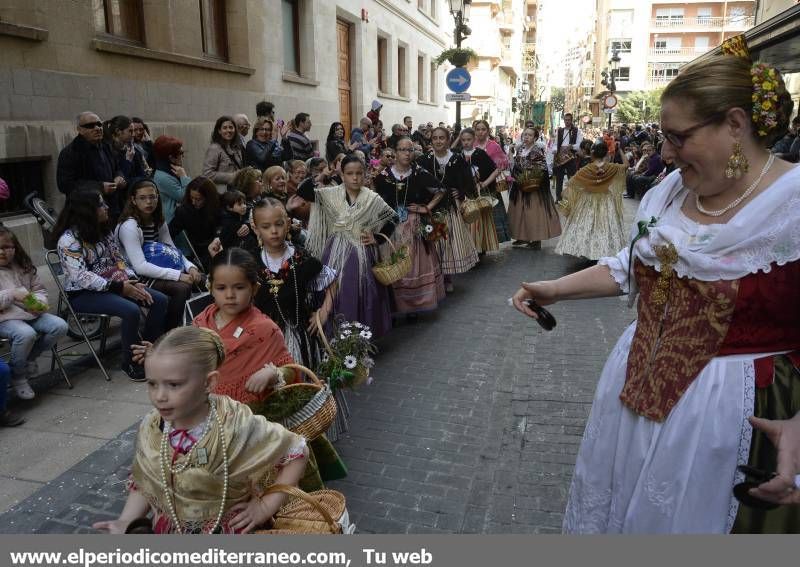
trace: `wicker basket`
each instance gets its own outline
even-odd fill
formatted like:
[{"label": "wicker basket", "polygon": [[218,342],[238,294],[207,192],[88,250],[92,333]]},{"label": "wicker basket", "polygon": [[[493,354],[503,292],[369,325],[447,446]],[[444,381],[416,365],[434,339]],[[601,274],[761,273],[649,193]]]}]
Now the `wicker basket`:
[{"label": "wicker basket", "polygon": [[521,192],[526,193],[530,193],[538,191],[541,186],[543,178],[543,173],[531,173],[518,178],[519,187]]},{"label": "wicker basket", "polygon": [[481,209],[476,199],[470,199],[465,199],[460,208],[461,216],[465,223],[470,224],[477,221],[480,217]]},{"label": "wicker basket", "polygon": [[343,534],[343,528],[339,521],[346,513],[345,498],[340,492],[330,490],[323,490],[307,493],[296,487],[282,484],[275,484],[266,489],[265,494],[280,493],[288,494],[293,497],[283,506],[279,510],[274,517],[272,528],[265,530],[256,530],[256,534]]},{"label": "wicker basket", "polygon": [[507,179],[505,175],[501,173],[496,179],[496,191],[501,192],[508,191],[509,187]]},{"label": "wicker basket", "polygon": [[[309,369],[299,364],[287,364],[282,368],[290,368],[299,370],[307,374],[313,383],[303,383],[287,385],[276,391],[281,391],[289,389],[313,389],[316,393],[303,409],[280,421],[282,425],[293,432],[312,440],[318,437],[326,431],[334,421],[337,410],[337,406],[329,386],[322,383],[316,375]],[[265,399],[269,398],[273,393]]]},{"label": "wicker basket", "polygon": [[[404,245],[399,250],[404,253],[404,257],[393,264],[390,260],[383,261],[376,264],[372,267],[372,271],[377,281],[385,286],[389,286],[403,278],[411,269],[412,263],[410,249]],[[394,245],[390,239],[381,233],[376,233],[386,240],[391,248],[393,253],[397,251]]]}]

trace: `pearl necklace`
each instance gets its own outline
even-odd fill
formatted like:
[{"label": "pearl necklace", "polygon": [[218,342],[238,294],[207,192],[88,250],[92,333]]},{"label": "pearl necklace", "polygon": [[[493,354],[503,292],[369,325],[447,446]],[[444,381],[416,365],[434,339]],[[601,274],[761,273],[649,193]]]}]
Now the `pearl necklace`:
[{"label": "pearl necklace", "polygon": [[745,192],[732,202],[722,209],[716,210],[707,210],[700,204],[700,196],[695,193],[695,203],[698,211],[708,216],[717,217],[721,216],[737,206],[753,193],[775,160],[775,154],[770,154],[758,178],[749,186]]},{"label": "pearl necklace", "polygon": [[[167,467],[174,473],[181,472],[187,467],[185,466],[176,472],[168,463],[169,431],[171,427],[165,426],[160,447],[160,466],[165,498],[170,518],[178,535],[183,533],[174,502],[170,497],[170,490],[167,478]],[[227,445],[223,432],[221,419],[218,414],[212,398],[210,396],[209,401],[210,406],[209,419],[213,416],[218,428],[218,435],[223,457],[223,489],[219,510],[212,528],[208,533],[215,533],[220,525],[227,497],[229,484],[229,463],[227,453]],[[201,437],[195,444],[199,443]],[[189,459],[187,454],[187,464]]]},{"label": "pearl necklace", "polygon": [[[200,434],[188,452],[182,464],[174,467],[170,464],[170,471],[174,474],[178,474],[187,468],[192,461],[192,457],[196,452],[197,447],[210,429],[211,420],[215,412],[211,408],[207,417]],[[165,422],[164,433],[162,437],[162,444],[164,443],[164,439],[167,439],[167,443],[169,446],[169,437],[173,430],[174,429],[171,424],[166,424]]]}]

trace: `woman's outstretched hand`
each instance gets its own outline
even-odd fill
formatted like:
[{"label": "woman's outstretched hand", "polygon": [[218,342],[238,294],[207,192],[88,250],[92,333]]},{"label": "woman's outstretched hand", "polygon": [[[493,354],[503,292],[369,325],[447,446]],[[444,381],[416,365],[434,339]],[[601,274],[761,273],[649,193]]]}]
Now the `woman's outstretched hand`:
[{"label": "woman's outstretched hand", "polygon": [[522,283],[522,287],[516,292],[512,298],[513,306],[522,313],[534,319],[538,319],[536,313],[523,303],[529,299],[534,299],[539,305],[544,306],[558,302],[558,292],[556,282],[552,281],[540,281],[531,283]]}]

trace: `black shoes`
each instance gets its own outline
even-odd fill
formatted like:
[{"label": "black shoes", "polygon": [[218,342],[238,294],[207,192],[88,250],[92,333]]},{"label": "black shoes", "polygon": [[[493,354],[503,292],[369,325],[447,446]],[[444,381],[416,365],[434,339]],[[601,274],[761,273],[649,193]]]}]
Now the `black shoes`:
[{"label": "black shoes", "polygon": [[25,419],[18,414],[7,409],[0,412],[0,427],[15,427],[25,423]]},{"label": "black shoes", "polygon": [[128,363],[127,365],[123,365],[122,370],[129,378],[132,382],[145,382],[146,378],[143,366],[138,365],[133,363]]}]

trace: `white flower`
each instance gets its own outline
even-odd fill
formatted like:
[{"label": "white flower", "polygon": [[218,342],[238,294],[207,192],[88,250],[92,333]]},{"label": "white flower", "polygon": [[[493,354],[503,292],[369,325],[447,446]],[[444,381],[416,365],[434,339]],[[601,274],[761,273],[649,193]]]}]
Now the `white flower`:
[{"label": "white flower", "polygon": [[363,325],[359,322],[355,322],[354,321],[353,326],[360,329],[366,327]]},{"label": "white flower", "polygon": [[371,339],[372,335],[371,331],[363,330],[359,333],[361,337],[368,340]]},{"label": "white flower", "polygon": [[329,356],[327,352],[323,352],[322,357],[322,361],[323,363],[327,363],[329,360]]},{"label": "white flower", "polygon": [[357,358],[351,355],[349,355],[344,358],[344,364],[347,369],[352,369],[356,368],[357,364]]},{"label": "white flower", "polygon": [[374,367],[374,360],[370,357],[364,357],[362,360],[362,364],[367,368],[371,368]]},{"label": "white flower", "polygon": [[430,234],[431,233],[433,232],[434,228],[432,225],[429,224],[425,226],[425,232]]},{"label": "white flower", "polygon": [[353,332],[348,329],[346,329],[342,331],[341,339],[345,339],[351,335],[352,333]]},{"label": "white flower", "polygon": [[373,377],[369,376],[366,381],[366,385],[371,385],[374,380]]}]

